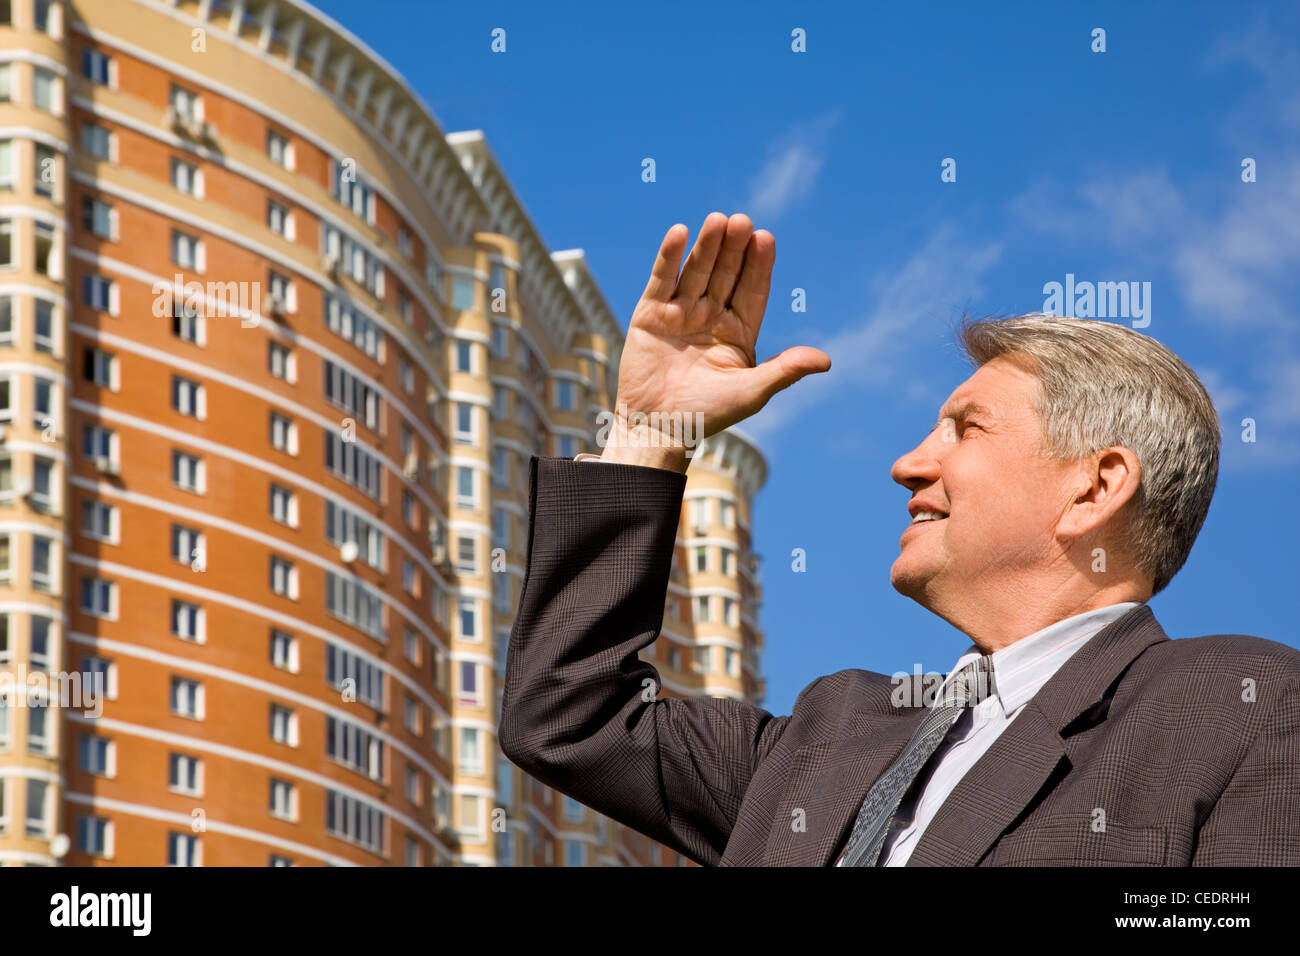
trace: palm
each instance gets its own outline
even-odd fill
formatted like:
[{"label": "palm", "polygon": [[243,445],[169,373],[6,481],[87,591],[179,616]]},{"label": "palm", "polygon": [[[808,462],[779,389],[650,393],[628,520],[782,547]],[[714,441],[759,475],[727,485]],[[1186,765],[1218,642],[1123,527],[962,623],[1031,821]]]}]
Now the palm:
[{"label": "palm", "polygon": [[758,367],[755,347],[769,292],[775,249],[770,232],[753,233],[747,216],[724,217],[713,213],[705,222],[680,277],[677,272],[687,237],[677,226],[668,231],[645,292],[631,319],[619,369],[618,404],[629,412],[703,413],[705,435],[713,434],[760,410],[772,395],[807,374],[828,369],[831,361],[820,349],[793,347]]}]

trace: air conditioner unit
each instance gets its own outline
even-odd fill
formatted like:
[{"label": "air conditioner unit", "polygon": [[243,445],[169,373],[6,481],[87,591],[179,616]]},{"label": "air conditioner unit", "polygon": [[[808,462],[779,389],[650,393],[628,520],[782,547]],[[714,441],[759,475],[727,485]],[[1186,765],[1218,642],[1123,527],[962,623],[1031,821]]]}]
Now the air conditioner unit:
[{"label": "air conditioner unit", "polygon": [[187,126],[185,120],[175,106],[168,106],[164,116],[164,125],[169,129],[177,133],[188,132]]},{"label": "air conditioner unit", "polygon": [[94,459],[94,466],[97,472],[101,473],[114,475],[118,474],[118,463],[110,457],[106,456],[96,456]]},{"label": "air conditioner unit", "polygon": [[192,138],[209,143],[215,141],[217,133],[216,127],[213,123],[206,121],[196,119],[189,121],[188,130]]},{"label": "air conditioner unit", "polygon": [[266,301],[266,311],[271,315],[277,317],[283,317],[286,313],[286,305],[283,297],[277,293],[272,293]]},{"label": "air conditioner unit", "polygon": [[338,255],[331,253],[326,253],[323,257],[323,268],[330,277],[335,279],[339,279],[340,263],[340,259]]}]

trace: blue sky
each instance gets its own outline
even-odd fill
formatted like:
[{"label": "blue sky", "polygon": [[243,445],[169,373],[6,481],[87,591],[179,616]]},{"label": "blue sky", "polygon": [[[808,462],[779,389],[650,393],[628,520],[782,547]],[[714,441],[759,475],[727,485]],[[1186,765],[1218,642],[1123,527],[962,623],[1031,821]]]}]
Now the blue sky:
[{"label": "blue sky", "polygon": [[[1211,389],[1225,430],[1219,484],[1208,518],[1186,567],[1150,605],[1171,637],[1245,632],[1300,647],[1300,627],[1289,601],[1300,578],[1297,468],[1300,456],[1300,5],[1278,3],[903,4],[661,3],[613,9],[602,3],[468,4],[332,0],[317,4],[394,65],[430,105],[445,130],[482,129],[545,240],[556,250],[580,247],[625,328],[665,229],[679,220],[695,232],[709,211],[744,212],[776,236],[778,263],[758,349],[760,361],[793,344],[817,345],[832,357],[832,371],[797,383],[742,426],[759,440],[771,472],[756,504],[756,547],[764,556],[767,708],[786,714],[800,689],[822,674],[845,668],[947,671],[970,642],[954,628],[895,592],[888,583],[910,493],[889,479],[890,464],[922,439],[944,398],[970,373],[950,334],[961,311],[1004,314],[1042,310],[1047,281],[1150,281],[1152,323],[1143,330],[1181,355]],[[807,573],[791,572],[789,554],[797,546],[808,553]],[[807,289],[808,312],[791,312],[790,289]],[[807,53],[790,52],[792,28],[807,30]],[[506,29],[506,53],[490,52],[490,30]],[[956,159],[957,182],[940,182],[940,163]],[[657,182],[640,181],[644,157],[655,158]],[[1240,422],[1255,419],[1258,440],[1242,442]],[[1257,182],[1241,182],[1244,157],[1257,163]],[[1090,50],[1095,27],[1106,30],[1106,53]]]}]

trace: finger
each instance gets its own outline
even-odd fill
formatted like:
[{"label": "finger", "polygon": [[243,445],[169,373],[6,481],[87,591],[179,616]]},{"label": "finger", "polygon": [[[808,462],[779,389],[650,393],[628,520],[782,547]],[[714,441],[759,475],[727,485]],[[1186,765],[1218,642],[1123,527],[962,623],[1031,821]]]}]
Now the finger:
[{"label": "finger", "polygon": [[670,227],[663,240],[642,298],[666,302],[670,300],[677,284],[678,272],[689,234],[687,227],[680,222]]},{"label": "finger", "polygon": [[775,259],[775,240],[771,233],[765,230],[757,230],[750,238],[747,245],[743,269],[731,297],[730,308],[751,333],[751,342],[755,340],[769,298],[771,277]]},{"label": "finger", "polygon": [[697,237],[695,246],[688,257],[677,285],[676,294],[685,299],[697,299],[704,294],[720,247],[724,236],[727,219],[721,212],[713,212],[707,216]]},{"label": "finger", "polygon": [[831,359],[822,350],[807,346],[796,346],[787,349],[772,358],[745,372],[747,386],[754,398],[751,404],[752,414],[763,407],[775,394],[810,374],[828,371],[831,365]]},{"label": "finger", "polygon": [[746,215],[739,213],[729,217],[721,248],[708,283],[706,295],[720,309],[724,309],[735,288],[740,275],[753,225]]}]

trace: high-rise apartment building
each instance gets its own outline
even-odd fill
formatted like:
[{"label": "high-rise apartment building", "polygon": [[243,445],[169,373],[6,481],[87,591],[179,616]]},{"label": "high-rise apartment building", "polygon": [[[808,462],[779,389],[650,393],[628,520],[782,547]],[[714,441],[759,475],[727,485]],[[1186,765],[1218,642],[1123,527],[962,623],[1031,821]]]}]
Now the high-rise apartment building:
[{"label": "high-rise apartment building", "polygon": [[[505,648],[526,562],[528,458],[596,450],[597,412],[613,406],[621,331],[579,252],[549,252],[479,132],[447,134],[404,80],[347,30],[297,0],[0,0],[0,863],[47,865],[670,865],[683,860],[524,776],[500,756],[495,739]],[[761,703],[759,595],[749,516],[766,468],[756,447],[734,428],[710,440],[691,466],[662,636],[647,653],[671,695],[725,695]]]}]

